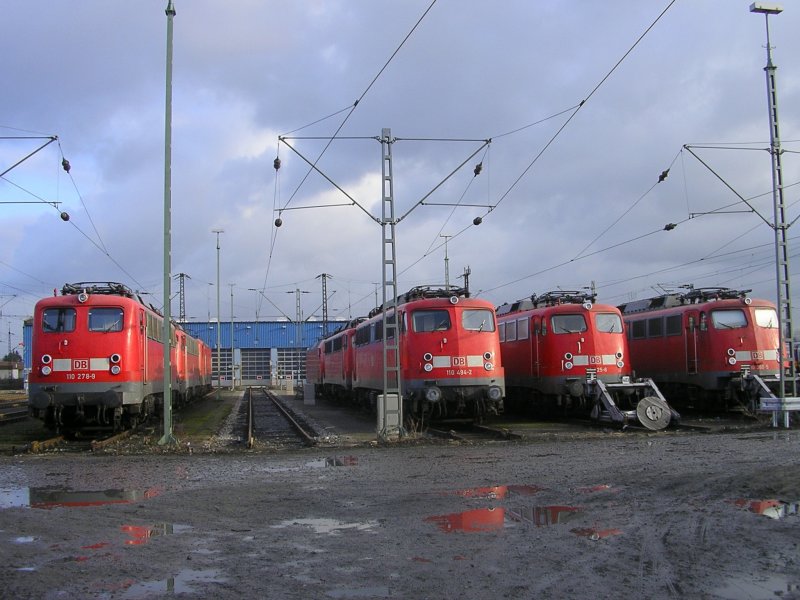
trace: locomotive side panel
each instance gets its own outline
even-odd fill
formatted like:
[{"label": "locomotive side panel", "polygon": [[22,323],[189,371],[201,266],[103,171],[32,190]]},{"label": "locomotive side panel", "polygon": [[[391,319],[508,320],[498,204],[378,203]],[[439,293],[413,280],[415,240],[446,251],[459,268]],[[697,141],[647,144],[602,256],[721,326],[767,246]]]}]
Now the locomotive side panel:
[{"label": "locomotive side panel", "polygon": [[650,376],[671,393],[675,401],[695,406],[730,407],[738,404],[753,409],[758,396],[748,383],[757,374],[773,391],[777,391],[780,370],[778,320],[774,304],[764,300],[751,300],[741,292],[714,288],[719,297],[701,295],[700,290],[687,295],[688,300],[675,306],[632,312],[624,316],[629,329],[634,366],[638,373]]}]

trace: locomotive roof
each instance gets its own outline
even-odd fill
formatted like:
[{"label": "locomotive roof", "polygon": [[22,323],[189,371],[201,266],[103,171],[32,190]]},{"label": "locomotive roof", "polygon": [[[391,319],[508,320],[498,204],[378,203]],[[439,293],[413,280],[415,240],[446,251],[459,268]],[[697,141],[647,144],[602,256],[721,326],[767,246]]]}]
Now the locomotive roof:
[{"label": "locomotive roof", "polygon": [[[457,298],[470,298],[469,290],[465,288],[443,285],[427,285],[414,287],[405,293],[398,295],[397,304],[399,306],[409,302],[422,299],[459,297]],[[384,304],[372,310],[369,314],[370,318],[384,311]],[[396,305],[393,300],[388,300],[385,305],[388,310]]]},{"label": "locomotive roof", "polygon": [[680,306],[684,305],[704,303],[717,300],[734,299],[745,299],[750,290],[736,290],[724,287],[713,287],[695,288],[687,285],[688,291],[684,293],[670,293],[647,299],[637,300],[617,306],[623,314],[630,314]]},{"label": "locomotive roof", "polygon": [[123,284],[114,282],[80,282],[76,283],[65,283],[61,291],[62,295],[73,295],[82,293],[93,294],[100,294],[124,296],[130,298],[134,298],[134,293],[130,288]]},{"label": "locomotive roof", "polygon": [[568,304],[575,304],[594,303],[597,295],[578,291],[554,290],[540,295],[533,294],[529,297],[512,303],[506,303],[497,308],[497,314],[501,315],[538,308]]}]

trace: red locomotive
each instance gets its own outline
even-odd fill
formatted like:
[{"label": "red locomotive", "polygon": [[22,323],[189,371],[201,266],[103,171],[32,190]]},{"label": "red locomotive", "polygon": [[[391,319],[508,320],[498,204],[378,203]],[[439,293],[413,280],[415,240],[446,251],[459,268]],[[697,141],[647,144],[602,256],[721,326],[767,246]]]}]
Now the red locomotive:
[{"label": "red locomotive", "polygon": [[[42,419],[48,427],[59,430],[76,431],[91,428],[109,428],[115,430],[134,426],[162,407],[164,386],[163,353],[163,317],[136,297],[131,290],[122,284],[89,282],[64,285],[61,295],[40,300],[35,307],[32,335],[32,368],[29,377],[29,405],[33,416]],[[205,345],[172,323],[172,406],[178,406],[211,390],[211,350]]]},{"label": "red locomotive", "polygon": [[[396,319],[396,328],[385,328],[390,332],[397,331],[402,397],[406,420],[420,421],[469,420],[480,421],[485,415],[502,413],[505,387],[494,309],[488,301],[470,298],[465,289],[425,286],[414,288],[398,298],[397,306],[387,310],[387,319]],[[319,367],[314,369],[317,391],[326,397],[347,398],[362,406],[374,408],[384,386],[383,310],[377,308],[369,317],[350,322],[346,327],[322,340],[316,347],[310,350],[308,360]],[[394,363],[395,355],[389,354],[389,362]]]},{"label": "red locomotive", "polygon": [[770,396],[779,389],[780,379],[778,315],[772,302],[747,298],[749,290],[739,291],[726,288],[695,288],[688,286],[688,292],[667,294],[657,297],[629,302],[620,306],[627,327],[634,369],[653,378],[674,403],[699,408],[727,409],[737,407],[755,411],[759,398]]},{"label": "red locomotive", "polygon": [[638,421],[647,428],[655,430],[662,429],[679,416],[667,403],[652,380],[633,380],[620,310],[612,306],[594,303],[595,297],[577,292],[557,291],[502,305],[497,310],[501,348],[506,374],[509,405],[545,413],[590,415],[593,419],[625,425]]}]

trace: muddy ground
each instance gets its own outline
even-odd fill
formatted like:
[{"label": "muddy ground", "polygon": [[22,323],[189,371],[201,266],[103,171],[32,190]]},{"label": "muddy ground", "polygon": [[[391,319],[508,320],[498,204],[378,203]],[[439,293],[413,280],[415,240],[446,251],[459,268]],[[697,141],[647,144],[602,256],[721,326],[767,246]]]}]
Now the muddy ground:
[{"label": "muddy ground", "polygon": [[4,598],[244,598],[800,598],[800,433],[796,430],[764,430],[721,434],[609,432],[587,436],[545,436],[520,442],[405,444],[393,446],[322,447],[288,451],[206,451],[134,454],[122,452],[1,456],[0,463],[0,595]]}]

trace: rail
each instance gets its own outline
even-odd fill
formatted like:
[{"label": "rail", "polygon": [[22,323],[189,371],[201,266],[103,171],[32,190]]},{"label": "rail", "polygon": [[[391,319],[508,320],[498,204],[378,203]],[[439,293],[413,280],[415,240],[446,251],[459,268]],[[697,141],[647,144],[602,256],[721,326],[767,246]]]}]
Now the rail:
[{"label": "rail", "polygon": [[317,439],[306,431],[294,418],[286,408],[273,393],[266,390],[263,391],[272,401],[278,409],[291,424],[292,426],[309,446],[316,445]]}]

